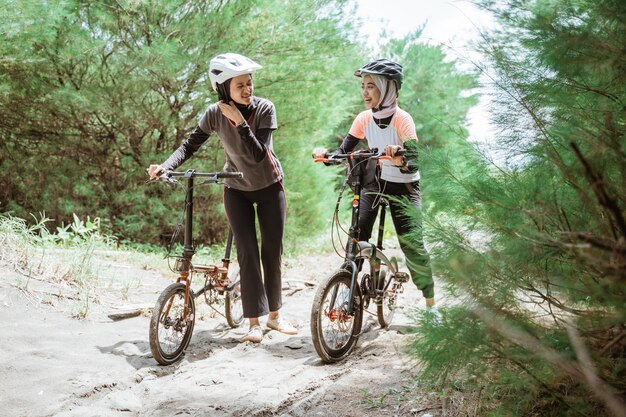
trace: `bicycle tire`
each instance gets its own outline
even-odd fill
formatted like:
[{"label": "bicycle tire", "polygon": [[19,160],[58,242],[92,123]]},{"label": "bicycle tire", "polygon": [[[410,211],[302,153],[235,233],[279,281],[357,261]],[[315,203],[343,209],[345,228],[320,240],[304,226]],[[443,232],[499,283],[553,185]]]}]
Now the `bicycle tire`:
[{"label": "bicycle tire", "polygon": [[[225,317],[229,326],[232,328],[237,328],[243,323],[244,319],[240,285],[238,285],[230,291],[225,292],[224,309],[225,307]],[[231,261],[229,267],[229,281],[233,283],[239,281],[240,270],[237,261]]]},{"label": "bicycle tire", "polygon": [[[324,363],[332,363],[342,360],[350,354],[359,339],[361,329],[363,313],[363,307],[361,293],[358,283],[355,287],[353,295],[354,315],[346,311],[349,299],[349,291],[351,280],[351,273],[346,270],[339,270],[325,280],[319,285],[313,301],[310,321],[312,340],[317,353]],[[329,308],[330,299],[333,288],[337,288],[338,292],[334,305],[341,308]],[[331,340],[334,336],[340,336],[340,340]]]},{"label": "bicycle tire", "polygon": [[[186,283],[178,282],[170,285],[161,293],[155,305],[150,322],[149,335],[150,348],[153,356],[160,365],[169,365],[179,360],[183,355],[191,339],[195,322],[195,303],[193,294],[190,290],[188,301],[188,305],[190,312],[186,322],[181,321],[184,310],[184,300],[186,288]],[[167,316],[163,316],[164,310],[169,307]]]},{"label": "bicycle tire", "polygon": [[238,287],[237,287],[231,291],[227,291],[225,294],[225,315],[227,322],[231,328],[237,328],[243,323],[244,319],[241,297],[241,293]]},{"label": "bicycle tire", "polygon": [[[397,271],[397,261],[388,259],[383,252],[376,247],[375,252],[370,245],[366,244],[361,249],[360,256],[356,259],[362,259],[363,268],[361,273],[369,272],[369,276],[373,277],[377,274],[381,277],[371,284],[377,293],[368,295],[376,302],[376,312],[379,324],[383,329],[388,328],[392,320],[397,306],[398,294],[398,288],[395,284],[395,275]],[[374,258],[378,265],[376,274],[371,268],[370,262]],[[388,289],[383,293],[379,293],[386,288]],[[364,294],[364,298],[369,296]]]}]

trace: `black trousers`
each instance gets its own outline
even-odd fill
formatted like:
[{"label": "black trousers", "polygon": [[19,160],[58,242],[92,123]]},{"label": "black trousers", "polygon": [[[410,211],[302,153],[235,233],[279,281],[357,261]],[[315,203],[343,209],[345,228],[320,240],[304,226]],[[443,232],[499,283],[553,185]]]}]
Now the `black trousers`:
[{"label": "black trousers", "polygon": [[421,210],[421,195],[419,182],[409,183],[397,183],[380,180],[380,188],[376,185],[367,187],[362,190],[360,198],[360,207],[359,224],[360,232],[359,239],[366,241],[370,239],[374,223],[377,216],[379,207],[375,204],[382,194],[388,197],[391,215],[401,248],[406,258],[408,268],[413,282],[426,298],[434,298],[434,284],[429,256],[424,247],[422,235],[422,228],[421,221],[416,221],[405,214],[408,205],[417,210]]},{"label": "black trousers", "polygon": [[[285,194],[281,183],[277,182],[263,189],[255,191],[242,191],[227,187],[224,191],[224,202],[226,214],[234,236],[238,262],[240,267],[241,290],[244,318],[259,317],[280,309],[282,305],[282,293],[281,271],[282,245],[286,212],[286,205]],[[261,248],[259,253],[255,220],[257,216],[260,230]]]}]

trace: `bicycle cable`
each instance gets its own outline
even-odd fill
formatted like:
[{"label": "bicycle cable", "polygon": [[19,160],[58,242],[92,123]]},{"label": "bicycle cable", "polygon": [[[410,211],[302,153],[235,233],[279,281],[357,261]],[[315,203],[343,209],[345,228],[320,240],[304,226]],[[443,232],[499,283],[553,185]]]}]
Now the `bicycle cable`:
[{"label": "bicycle cable", "polygon": [[[359,161],[349,168],[344,181],[340,190],[339,197],[338,197],[331,225],[331,242],[335,253],[339,256],[345,256],[348,247],[341,247],[342,255],[337,248],[337,241],[341,242],[342,231],[344,236],[345,235],[349,236],[350,233],[342,226],[339,217],[339,213],[340,203],[351,176],[356,167],[364,163],[368,162],[374,157],[370,157]],[[377,178],[378,185],[380,191],[380,183]]]},{"label": "bicycle cable", "polygon": [[[166,247],[167,252],[164,258],[168,259],[168,266],[170,270],[174,271],[170,263],[171,255],[174,245],[180,234],[181,229],[182,229],[186,213],[187,208],[189,203],[189,197],[191,193],[196,187],[210,183],[223,184],[223,182],[218,181],[216,178],[212,177],[207,179],[202,182],[191,187],[186,191],[181,214],[179,218],[176,226],[173,232],[169,242]],[[185,190],[185,186],[178,181],[174,181],[175,184],[180,186]]]}]

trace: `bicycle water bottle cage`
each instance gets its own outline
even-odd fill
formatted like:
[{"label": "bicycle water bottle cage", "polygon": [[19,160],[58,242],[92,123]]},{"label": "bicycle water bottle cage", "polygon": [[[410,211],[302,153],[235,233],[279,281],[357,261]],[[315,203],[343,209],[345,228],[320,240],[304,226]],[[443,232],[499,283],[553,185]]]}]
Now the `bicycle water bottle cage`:
[{"label": "bicycle water bottle cage", "polygon": [[409,274],[405,272],[401,272],[399,271],[394,274],[394,276],[396,281],[400,283],[405,283],[409,281]]}]

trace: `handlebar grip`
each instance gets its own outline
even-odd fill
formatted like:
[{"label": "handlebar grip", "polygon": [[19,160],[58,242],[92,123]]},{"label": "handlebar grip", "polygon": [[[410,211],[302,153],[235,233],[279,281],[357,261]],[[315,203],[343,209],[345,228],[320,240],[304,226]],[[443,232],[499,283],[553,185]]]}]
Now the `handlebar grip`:
[{"label": "handlebar grip", "polygon": [[403,156],[406,154],[406,149],[398,149],[395,153],[393,157],[389,155],[385,154],[383,154],[377,159],[382,160],[392,160],[394,157]]},{"label": "handlebar grip", "polygon": [[240,179],[244,177],[244,176],[242,172],[219,172],[221,173],[217,173],[217,178],[236,178]]},{"label": "handlebar grip", "polygon": [[343,163],[344,159],[338,159],[331,157],[326,157],[322,158],[314,158],[313,161],[316,162],[321,162],[325,164],[326,165],[339,165]]}]

